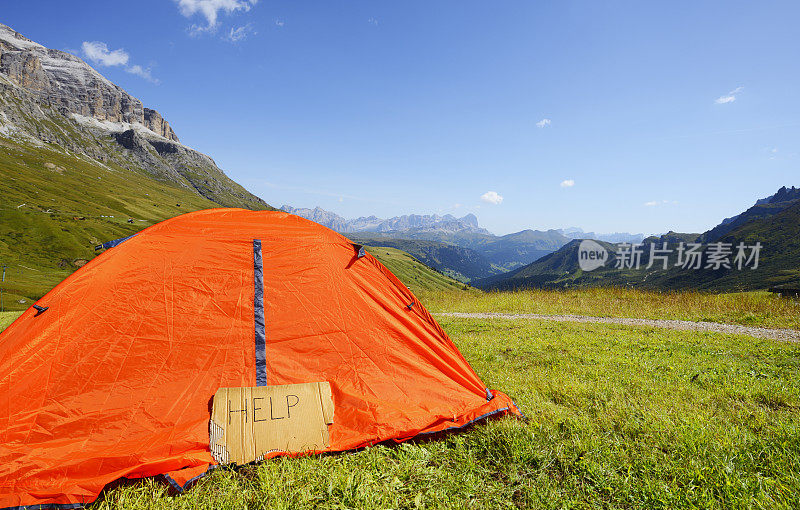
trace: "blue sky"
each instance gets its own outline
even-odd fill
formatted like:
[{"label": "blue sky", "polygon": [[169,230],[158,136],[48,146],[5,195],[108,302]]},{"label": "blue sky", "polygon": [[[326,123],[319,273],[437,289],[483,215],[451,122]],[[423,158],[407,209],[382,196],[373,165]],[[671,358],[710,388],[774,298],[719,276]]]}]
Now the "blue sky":
[{"label": "blue sky", "polygon": [[800,185],[800,39],[798,2],[581,2],[369,1],[165,0],[136,2],[3,0],[0,21],[43,45],[75,52],[116,83],[161,112],[184,143],[212,156],[226,173],[275,206],[322,207],[348,217],[373,214],[384,217],[412,213],[476,213],[481,224],[499,235],[528,228],[580,227],[599,232],[703,231],[785,185]]}]

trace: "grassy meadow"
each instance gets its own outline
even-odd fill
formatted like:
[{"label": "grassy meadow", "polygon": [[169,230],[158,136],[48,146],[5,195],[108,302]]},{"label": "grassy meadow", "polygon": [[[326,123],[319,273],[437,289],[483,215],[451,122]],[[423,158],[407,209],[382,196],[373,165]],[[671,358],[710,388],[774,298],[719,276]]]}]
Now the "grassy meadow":
[{"label": "grassy meadow", "polygon": [[764,291],[756,292],[718,294],[686,291],[653,291],[615,287],[589,288],[565,290],[548,290],[536,289],[502,292],[442,292],[428,289],[419,294],[420,299],[433,312],[494,312],[498,313],[569,314],[603,317],[619,317],[653,319],[669,319],[726,323],[760,327],[800,329],[800,301],[780,297]]},{"label": "grassy meadow", "polygon": [[19,311],[15,311],[13,312],[0,312],[0,332],[13,322],[23,312]]},{"label": "grassy meadow", "polygon": [[[800,345],[731,335],[600,324],[560,323],[542,320],[513,321],[440,317],[439,321],[489,387],[507,392],[528,416],[528,421],[507,418],[481,423],[464,432],[400,445],[381,445],[356,452],[292,459],[277,459],[241,467],[217,469],[179,497],[162,481],[154,479],[135,481],[106,491],[90,509],[380,508],[794,508],[800,495]],[[702,320],[774,327],[800,328],[798,302],[760,293],[737,294],[661,293],[616,289],[487,293],[447,284],[439,273],[417,267],[417,260],[379,247],[370,250],[403,278],[433,311],[536,313]],[[0,330],[16,316],[17,312],[0,314]]]},{"label": "grassy meadow", "polygon": [[[220,206],[199,195],[193,188],[157,179],[145,169],[131,171],[114,160],[103,162],[80,156],[53,145],[31,146],[0,137],[0,265],[7,266],[4,299],[5,310],[24,310],[59,282],[96,255],[94,246],[110,240],[130,235],[148,226],[183,213]],[[77,141],[81,136],[67,122],[58,127]],[[113,155],[115,142],[100,139],[85,144],[102,143]]]},{"label": "grassy meadow", "polygon": [[218,469],[180,497],[170,496],[167,485],[152,479],[108,491],[91,509],[126,508],[580,508],[607,507],[644,508],[794,508],[800,491],[800,345],[758,340],[747,337],[586,324],[560,324],[543,321],[498,321],[446,318],[440,322],[488,385],[509,393],[529,417],[529,422],[508,418],[483,423],[465,432],[427,441],[369,448],[358,452],[296,459],[278,459],[235,469]]}]

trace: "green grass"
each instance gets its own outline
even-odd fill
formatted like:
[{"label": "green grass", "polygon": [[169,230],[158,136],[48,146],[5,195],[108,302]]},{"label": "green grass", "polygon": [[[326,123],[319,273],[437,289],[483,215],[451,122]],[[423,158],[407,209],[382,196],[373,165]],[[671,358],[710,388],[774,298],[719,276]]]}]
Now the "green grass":
[{"label": "green grass", "polygon": [[375,247],[369,246],[365,249],[383,264],[415,293],[426,291],[445,291],[459,293],[470,287],[423,264],[407,253],[398,249],[387,247]]},{"label": "green grass", "polygon": [[[443,318],[439,321],[487,384],[510,394],[531,420],[526,423],[513,419],[496,420],[434,440],[369,448],[358,452],[294,459],[277,459],[236,469],[220,468],[179,498],[171,495],[167,486],[158,480],[138,481],[107,491],[92,509],[123,508],[576,508],[609,507],[640,508],[793,508],[800,488],[800,345],[729,335],[595,324],[555,323],[544,321],[501,321]],[[634,291],[587,290],[562,293],[488,295],[472,291],[430,293],[432,308],[452,307],[455,302],[471,310],[529,299],[527,311],[541,313],[630,314],[637,309],[686,317],[697,307],[729,319],[747,309],[775,313],[774,322],[793,305],[761,294],[726,296],[691,294],[660,296]],[[596,300],[616,299],[615,305],[596,308]],[[0,314],[0,329],[18,314]]]},{"label": "green grass", "polygon": [[487,277],[498,271],[491,263],[474,250],[453,244],[443,242],[417,239],[408,239],[388,237],[384,234],[346,233],[347,237],[357,243],[369,246],[392,247],[408,253],[421,262],[459,281],[467,282],[473,279]]},{"label": "green grass", "polygon": [[507,391],[531,418],[528,423],[512,419],[494,421],[436,440],[390,447],[378,446],[358,452],[298,459],[279,459],[235,469],[219,469],[181,497],[170,497],[164,484],[151,480],[112,490],[91,508],[583,508],[602,507],[653,508],[792,508],[800,491],[800,380],[800,346],[733,336],[581,324],[556,324],[535,321],[499,322],[446,318],[441,323],[489,386]]},{"label": "green grass", "polygon": [[[110,160],[104,163],[66,153],[54,146],[30,147],[0,137],[0,265],[8,265],[5,288],[7,294],[6,309],[24,309],[76,269],[82,260],[89,260],[95,256],[94,246],[106,241],[129,235],[162,220],[195,210],[218,207],[215,203],[197,194],[194,190],[174,183],[157,180],[143,170],[137,171],[123,168]],[[116,149],[108,148],[110,155]]]},{"label": "green grass", "polygon": [[16,311],[12,312],[0,312],[0,333],[17,318],[23,312]]},{"label": "green grass", "polygon": [[531,290],[507,292],[481,292],[463,293],[441,292],[421,292],[420,299],[434,312],[486,312],[552,314],[571,314],[606,317],[621,317],[719,322],[763,327],[800,329],[800,301],[784,298],[765,292],[717,294],[686,291],[663,292],[618,288],[587,288],[566,290]]}]

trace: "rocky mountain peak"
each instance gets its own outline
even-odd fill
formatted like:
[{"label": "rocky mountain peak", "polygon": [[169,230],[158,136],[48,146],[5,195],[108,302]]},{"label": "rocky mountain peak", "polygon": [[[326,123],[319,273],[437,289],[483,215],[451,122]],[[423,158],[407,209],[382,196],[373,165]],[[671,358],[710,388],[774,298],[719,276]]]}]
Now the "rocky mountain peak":
[{"label": "rocky mountain peak", "polygon": [[478,221],[477,217],[473,214],[469,213],[466,215],[459,219],[461,222],[474,228],[479,228]]},{"label": "rocky mountain peak", "polygon": [[479,227],[477,217],[471,213],[461,218],[457,218],[449,214],[442,216],[436,214],[430,215],[419,215],[415,214],[399,216],[386,219],[379,218],[373,215],[349,220],[319,207],[311,208],[295,208],[285,204],[280,210],[309,219],[339,232],[346,232],[351,233],[360,232],[390,233],[416,231],[459,232],[467,232],[488,234],[487,230]]},{"label": "rocky mountain peak", "polygon": [[795,200],[800,199],[800,189],[793,186],[790,189],[784,186],[779,189],[777,193],[766,199],[767,203],[778,203],[791,201]]},{"label": "rocky mountain peak", "polygon": [[55,109],[66,116],[73,114],[113,123],[139,124],[161,137],[177,142],[179,139],[169,124],[157,111],[144,107],[142,102],[108,80],[78,57],[63,51],[47,48],[27,38],[5,25],[0,24],[0,90],[3,90],[3,80],[8,85],[19,87],[32,94],[38,102]]}]

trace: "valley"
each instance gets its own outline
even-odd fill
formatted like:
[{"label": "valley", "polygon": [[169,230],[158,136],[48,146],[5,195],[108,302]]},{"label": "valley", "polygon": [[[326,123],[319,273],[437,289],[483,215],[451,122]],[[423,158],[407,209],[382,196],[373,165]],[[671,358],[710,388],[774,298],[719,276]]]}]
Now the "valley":
[{"label": "valley", "polygon": [[[750,209],[702,234],[684,234],[672,232],[658,237],[647,237],[639,248],[641,257],[638,269],[619,259],[620,249],[630,250],[630,246],[598,242],[608,254],[608,260],[604,266],[589,272],[579,267],[579,241],[575,240],[533,263],[510,272],[473,281],[473,285],[484,289],[555,288],[614,286],[664,290],[741,291],[763,290],[784,286],[794,286],[800,283],[800,240],[800,189],[783,187],[771,196],[760,200]],[[678,249],[682,244],[686,247],[694,243],[704,255],[698,268],[684,260],[679,262]],[[744,244],[748,260],[752,255],[752,247],[759,243],[758,265],[754,268],[755,259],[750,261],[750,266],[741,268],[735,262],[740,242]],[[709,267],[708,254],[717,245],[728,251],[727,266]],[[665,270],[664,261],[659,260],[649,268],[651,254],[663,249],[670,250]]]}]

